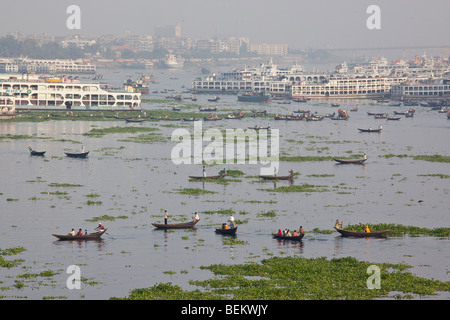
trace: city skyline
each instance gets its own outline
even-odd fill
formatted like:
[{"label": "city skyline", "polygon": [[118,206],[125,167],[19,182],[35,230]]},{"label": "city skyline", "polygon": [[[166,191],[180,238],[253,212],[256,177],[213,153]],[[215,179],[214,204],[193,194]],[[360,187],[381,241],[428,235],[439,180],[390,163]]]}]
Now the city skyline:
[{"label": "city skyline", "polygon": [[[450,42],[450,21],[445,17],[450,8],[450,2],[443,0],[434,0],[426,2],[399,0],[394,3],[384,0],[374,2],[357,0],[307,2],[303,1],[281,0],[276,2],[264,0],[257,1],[251,0],[242,1],[230,0],[224,1],[208,0],[176,1],[154,1],[130,0],[125,7],[122,3],[101,0],[93,2],[84,0],[72,1],[63,0],[59,2],[44,0],[38,3],[21,1],[1,1],[0,12],[20,12],[20,19],[15,14],[6,14],[2,20],[2,29],[4,33],[19,32],[26,34],[37,33],[45,33],[56,36],[67,36],[79,34],[83,37],[94,37],[107,34],[122,35],[126,33],[154,35],[155,27],[180,24],[181,36],[195,38],[247,37],[254,43],[286,43],[293,49],[379,48],[384,47],[416,46],[420,47],[433,46],[447,46]],[[373,4],[380,7],[381,29],[370,30],[365,23],[371,15],[366,12],[368,7]],[[70,5],[77,5],[80,9],[80,29],[70,30],[65,26],[70,14],[66,12]]]}]

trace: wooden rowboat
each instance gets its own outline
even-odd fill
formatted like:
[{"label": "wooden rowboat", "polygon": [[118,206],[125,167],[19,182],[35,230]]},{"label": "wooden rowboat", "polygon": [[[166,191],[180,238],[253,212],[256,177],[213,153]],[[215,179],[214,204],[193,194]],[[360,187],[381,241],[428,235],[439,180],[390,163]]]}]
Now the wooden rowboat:
[{"label": "wooden rowboat", "polygon": [[192,221],[183,223],[165,224],[164,223],[160,224],[156,223],[152,223],[152,225],[158,229],[178,229],[193,228],[195,225],[199,220],[194,220]]},{"label": "wooden rowboat", "polygon": [[223,229],[222,227],[216,227],[215,230],[216,233],[226,235],[235,235],[238,227],[237,225],[236,227],[227,229]]},{"label": "wooden rowboat", "polygon": [[288,176],[284,176],[268,175],[259,175],[259,177],[265,180],[292,180],[295,174],[292,169],[291,171],[290,169]]},{"label": "wooden rowboat", "polygon": [[223,174],[212,176],[205,176],[207,177],[201,176],[189,176],[189,178],[194,179],[200,180],[203,179],[219,179],[224,177],[228,175],[227,174],[226,172],[225,174]]},{"label": "wooden rowboat", "polygon": [[334,227],[336,231],[340,233],[342,236],[349,237],[379,237],[385,234],[390,231],[388,228],[387,230],[375,231],[368,232],[362,231],[356,231],[346,230],[336,227]]},{"label": "wooden rowboat", "polygon": [[381,132],[382,128],[378,128],[372,129],[374,128],[363,129],[359,128],[357,129],[361,132]]},{"label": "wooden rowboat", "polygon": [[294,175],[290,174],[292,175],[286,176],[279,176],[263,175],[259,175],[259,177],[265,180],[292,180]]},{"label": "wooden rowboat", "polygon": [[125,121],[129,123],[141,123],[147,120],[144,118],[125,118]]},{"label": "wooden rowboat", "polygon": [[305,234],[303,233],[297,236],[285,236],[276,234],[272,234],[273,238],[279,239],[282,240],[297,241],[301,241]]},{"label": "wooden rowboat", "polygon": [[88,152],[80,153],[69,153],[65,152],[65,153],[68,157],[77,158],[86,158],[88,156],[89,152],[88,150]]},{"label": "wooden rowboat", "polygon": [[45,156],[43,155],[47,152],[45,151],[30,151],[30,155],[33,156]]},{"label": "wooden rowboat", "polygon": [[60,240],[79,240],[77,241],[86,240],[102,240],[101,237],[106,231],[108,229],[86,235],[77,236],[76,234],[75,236],[69,235],[65,235],[51,234],[56,237]]},{"label": "wooden rowboat", "polygon": [[340,163],[343,164],[360,164],[364,163],[367,159],[363,159],[365,158],[361,159],[334,159],[335,161]]}]

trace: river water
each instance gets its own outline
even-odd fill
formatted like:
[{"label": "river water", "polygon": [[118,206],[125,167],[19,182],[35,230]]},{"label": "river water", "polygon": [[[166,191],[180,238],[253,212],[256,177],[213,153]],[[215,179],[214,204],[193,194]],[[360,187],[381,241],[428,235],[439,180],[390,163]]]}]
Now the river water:
[{"label": "river water", "polygon": [[[290,168],[299,173],[293,184],[307,183],[326,190],[322,192],[273,192],[273,182],[260,182],[257,176],[262,165],[242,164],[207,166],[208,174],[214,175],[223,168],[243,171],[244,175],[226,185],[188,181],[188,175],[201,175],[201,165],[175,165],[170,158],[175,142],[140,143],[127,139],[141,134],[109,134],[99,137],[83,136],[91,129],[118,126],[146,126],[156,128],[162,137],[170,137],[176,128],[181,127],[193,132],[193,125],[189,122],[148,122],[132,125],[121,121],[61,121],[0,123],[0,134],[29,135],[30,139],[1,139],[0,144],[2,175],[0,182],[1,221],[0,228],[1,249],[23,246],[26,250],[15,256],[5,256],[7,260],[24,259],[19,267],[0,269],[3,299],[41,299],[45,297],[72,299],[104,299],[127,296],[133,288],[150,287],[161,282],[171,282],[187,289],[198,289],[189,285],[189,280],[209,279],[213,274],[199,267],[217,263],[230,264],[257,262],[270,257],[295,255],[310,258],[323,256],[329,258],[350,256],[375,263],[403,263],[412,265],[410,271],[422,277],[448,281],[449,263],[449,239],[436,237],[389,237],[385,239],[358,239],[342,238],[336,233],[327,234],[311,232],[315,228],[331,230],[336,219],[343,220],[344,224],[367,223],[393,223],[432,228],[449,226],[449,179],[431,175],[450,175],[450,164],[415,160],[410,157],[382,157],[387,154],[402,155],[449,155],[448,143],[450,124],[445,115],[424,107],[416,107],[416,116],[398,121],[376,120],[366,112],[391,112],[407,108],[387,106],[364,100],[339,101],[345,110],[358,106],[358,112],[349,112],[351,117],[348,121],[276,121],[272,119],[250,118],[203,123],[203,129],[213,128],[228,129],[270,124],[273,129],[279,129],[281,153],[291,156],[328,156],[345,157],[367,153],[368,159],[365,165],[339,165],[332,161],[281,162],[279,175],[286,175]],[[175,89],[174,93],[190,87],[192,78],[201,75],[199,68],[188,68],[181,70],[99,70],[105,81],[118,88],[128,75],[151,72],[158,82],[149,90]],[[261,105],[238,103],[235,96],[223,96],[215,105],[224,110],[249,110],[253,108],[282,114],[299,109],[308,109],[323,114],[338,111],[329,104],[335,101],[315,101],[286,105],[273,102]],[[104,215],[115,217],[115,221],[101,221],[109,228],[102,242],[80,242],[58,241],[51,234],[65,234],[73,228],[92,231],[98,224],[87,220]],[[237,237],[243,244],[223,244],[222,237],[214,233],[214,228],[229,219],[229,215],[217,211],[232,209],[240,222]],[[152,222],[162,222],[164,209],[168,210],[171,221],[189,220],[197,210],[201,219],[195,230],[179,230],[167,232],[153,229]],[[272,238],[270,234],[281,228],[297,229],[301,224],[307,233],[302,243],[282,243]],[[68,289],[67,280],[71,274],[65,272],[70,265],[80,266],[82,280],[81,289]],[[65,158],[64,151],[79,151],[82,143],[90,153],[87,159]],[[174,101],[143,103],[144,110],[170,108]],[[178,193],[182,188],[197,188],[215,192],[210,194],[190,195]],[[29,280],[17,276],[38,273],[51,270],[57,274],[48,278],[40,276]],[[46,150],[46,157],[29,157],[27,149],[30,144],[37,150]],[[360,133],[357,128],[377,127],[380,123],[383,127],[382,133]],[[211,105],[208,95],[197,95],[199,105]],[[165,94],[151,94],[149,99],[165,99]],[[17,289],[14,285],[17,280],[25,280],[25,286]],[[289,185],[288,181],[279,181],[276,187]],[[432,298],[449,299],[446,293]]]}]

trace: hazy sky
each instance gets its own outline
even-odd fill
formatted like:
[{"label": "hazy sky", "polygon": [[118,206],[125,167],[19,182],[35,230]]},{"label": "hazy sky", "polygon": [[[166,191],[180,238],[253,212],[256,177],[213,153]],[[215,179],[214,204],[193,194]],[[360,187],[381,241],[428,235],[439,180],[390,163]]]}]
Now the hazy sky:
[{"label": "hazy sky", "polygon": [[[155,25],[172,25],[180,22],[182,35],[193,38],[240,36],[248,37],[252,43],[287,43],[293,49],[320,48],[368,48],[411,46],[450,46],[450,0],[294,0],[128,0],[124,1],[90,0],[41,0],[37,1],[11,0],[0,0],[0,35],[19,31],[26,34],[39,33],[46,33],[58,36],[74,34],[80,34],[87,37],[108,34],[122,35],[128,31],[134,34],[146,34],[153,35]],[[381,12],[381,30],[369,30],[365,24],[370,15],[366,12],[368,5],[379,5]],[[81,30],[69,30],[66,26],[66,21],[70,15],[65,12],[70,5],[78,5],[81,10]]]}]

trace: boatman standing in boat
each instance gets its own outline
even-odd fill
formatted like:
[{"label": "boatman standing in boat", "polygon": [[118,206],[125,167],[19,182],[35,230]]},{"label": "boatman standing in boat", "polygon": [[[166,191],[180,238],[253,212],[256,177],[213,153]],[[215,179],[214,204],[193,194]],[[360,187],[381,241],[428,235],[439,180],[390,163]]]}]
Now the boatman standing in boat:
[{"label": "boatman standing in boat", "polygon": [[233,214],[230,216],[230,226],[234,228],[235,226],[235,220]]},{"label": "boatman standing in boat", "polygon": [[168,214],[167,209],[166,211],[165,209],[164,220],[164,222],[167,226]]},{"label": "boatman standing in boat", "polygon": [[193,221],[195,222],[200,220],[199,217],[198,213],[196,211],[195,213],[195,217],[194,215]]},{"label": "boatman standing in boat", "polygon": [[82,153],[85,153],[85,148],[83,144],[81,148]]},{"label": "boatman standing in boat", "polygon": [[203,171],[202,175],[203,173],[203,178],[206,178],[206,175],[205,166],[203,166]]}]

